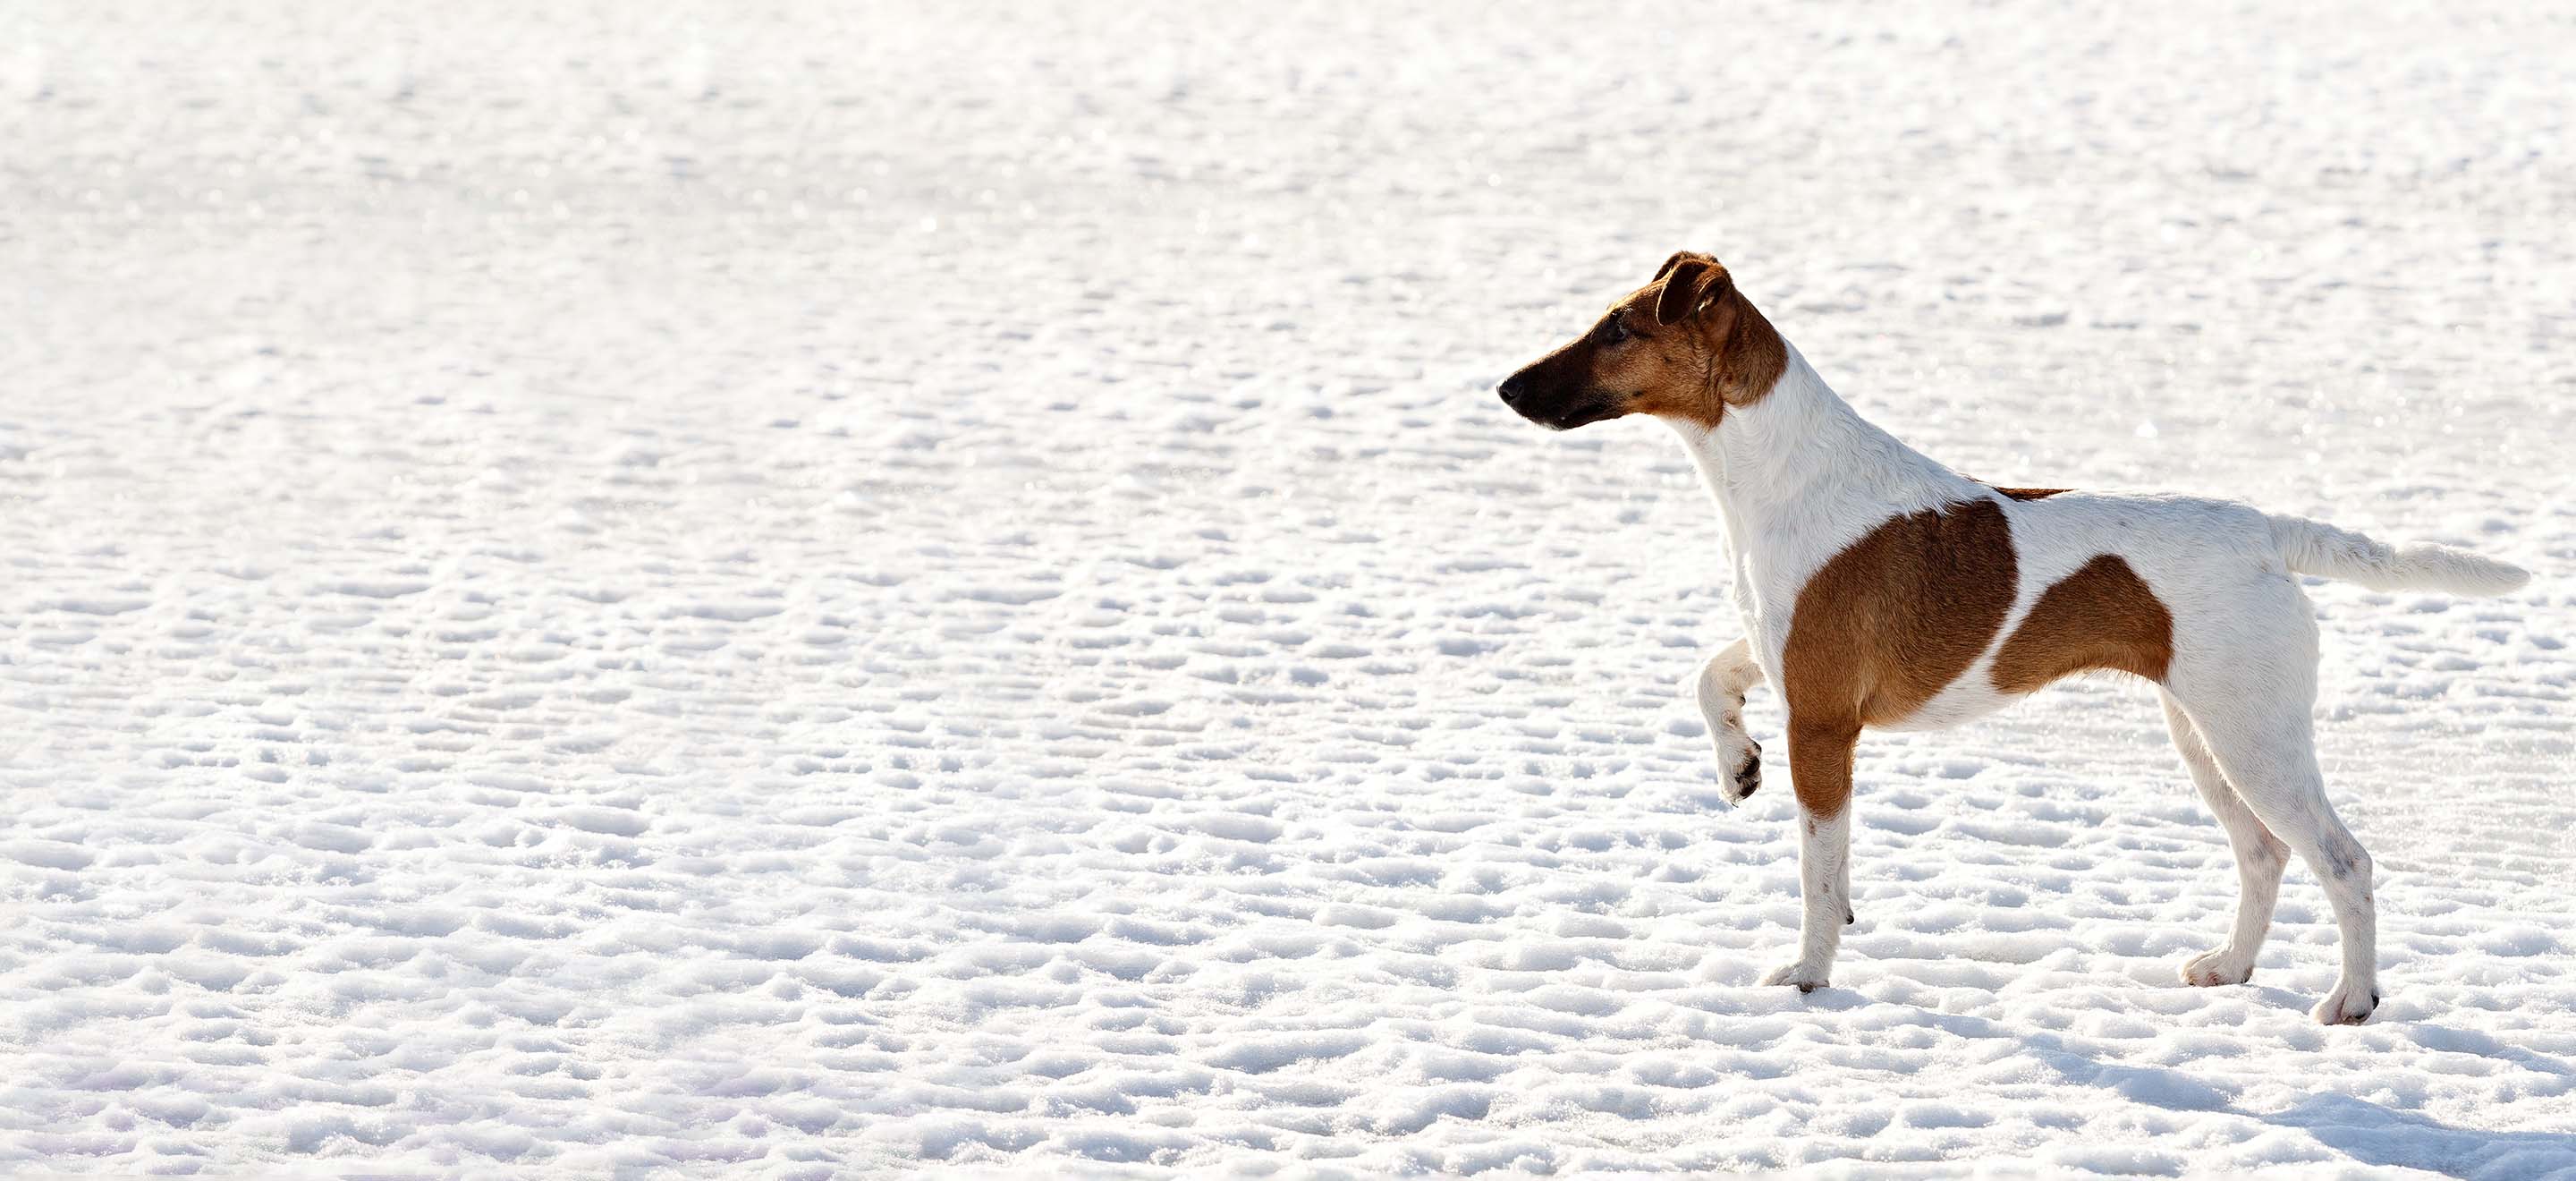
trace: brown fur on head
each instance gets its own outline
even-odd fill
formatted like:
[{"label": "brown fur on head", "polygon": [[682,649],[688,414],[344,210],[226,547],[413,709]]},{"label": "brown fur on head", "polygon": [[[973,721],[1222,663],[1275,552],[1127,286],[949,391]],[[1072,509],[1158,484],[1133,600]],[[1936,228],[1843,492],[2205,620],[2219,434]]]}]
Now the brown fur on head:
[{"label": "brown fur on head", "polygon": [[1636,413],[1648,413],[1716,426],[1728,405],[1747,405],[1766,394],[1786,363],[1786,349],[1776,332],[1738,291],[1725,267],[1708,255],[1683,250],[1668,258],[1650,283],[1618,300],[1588,332],[1516,372],[1497,388],[1504,402],[1529,420],[1560,430]]}]

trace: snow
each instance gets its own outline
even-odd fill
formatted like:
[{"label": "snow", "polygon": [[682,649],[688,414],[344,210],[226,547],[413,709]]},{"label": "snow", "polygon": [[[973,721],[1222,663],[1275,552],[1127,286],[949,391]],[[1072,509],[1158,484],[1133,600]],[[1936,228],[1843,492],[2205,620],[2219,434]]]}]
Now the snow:
[{"label": "snow", "polygon": [[[1573,8],[1153,4],[1054,7],[624,4],[533,6],[37,4],[0,24],[0,786],[0,1172],[822,1177],[946,1169],[1319,1175],[1797,1168],[1860,1176],[2006,1162],[2042,1172],[2576,1175],[2576,602],[2563,577],[2576,553],[2566,17],[2539,6],[2415,3],[2344,20],[2253,6]],[[2224,933],[2233,865],[2135,683],[2078,682],[1968,729],[1865,740],[1855,817],[1857,918],[1826,991],[1752,987],[1795,939],[1787,776],[1729,813],[1684,678],[1735,631],[1717,525],[1678,446],[1642,421],[1552,435],[1511,418],[1488,388],[1684,246],[1707,249],[1865,415],[1991,481],[2213,492],[2386,535],[2462,543],[2536,569],[2531,590],[2485,602],[2321,584],[2320,741],[2335,801],[2378,860],[2385,1004],[2366,1027],[2317,1028],[2305,1010],[2335,977],[2332,917],[2299,867],[2249,987],[2181,988],[2174,968]]]}]

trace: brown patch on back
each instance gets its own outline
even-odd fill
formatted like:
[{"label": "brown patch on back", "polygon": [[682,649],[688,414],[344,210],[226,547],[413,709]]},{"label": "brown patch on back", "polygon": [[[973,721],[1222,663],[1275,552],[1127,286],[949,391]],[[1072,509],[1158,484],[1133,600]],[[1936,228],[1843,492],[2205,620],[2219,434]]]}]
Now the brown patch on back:
[{"label": "brown patch on back", "polygon": [[[1824,751],[1864,726],[1893,724],[1910,715],[1968,669],[1998,633],[2017,592],[2017,561],[2008,524],[2000,503],[1984,499],[1892,518],[1830,559],[1800,590],[1783,656],[1783,686],[1794,746],[1798,733],[1816,734]],[[1849,795],[1849,775],[1800,776],[1793,748],[1793,779],[1802,806],[1824,818],[1838,814]]]},{"label": "brown patch on back", "polygon": [[2172,657],[2172,615],[2123,559],[2108,554],[2095,557],[2068,577],[2050,586],[2000,649],[1991,669],[1992,682],[2003,693],[2028,693],[2071,673],[2100,669],[2123,671],[2162,682]]},{"label": "brown patch on back", "polygon": [[1994,486],[1978,479],[1976,482],[2012,500],[2023,502],[2041,500],[2070,490],[2062,488],[2011,488]]}]

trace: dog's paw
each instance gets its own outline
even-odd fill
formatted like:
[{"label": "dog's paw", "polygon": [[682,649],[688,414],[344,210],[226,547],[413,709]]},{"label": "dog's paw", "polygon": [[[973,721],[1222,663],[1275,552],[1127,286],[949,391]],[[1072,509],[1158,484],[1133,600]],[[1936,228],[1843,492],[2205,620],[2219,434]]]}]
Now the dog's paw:
[{"label": "dog's paw", "polygon": [[2205,987],[2243,984],[2250,979],[2253,966],[2251,959],[2236,957],[2230,948],[2220,948],[2191,957],[2182,964],[2179,975],[2182,982],[2188,985]]},{"label": "dog's paw", "polygon": [[1752,743],[1749,751],[1731,773],[1731,785],[1734,798],[1739,802],[1751,795],[1761,784],[1762,769],[1760,760],[1761,748],[1758,743]]},{"label": "dog's paw", "polygon": [[2324,1025],[2357,1025],[2366,1021],[2378,1005],[2380,996],[2373,985],[2341,980],[2335,989],[2312,1009],[2312,1016]]},{"label": "dog's paw", "polygon": [[1759,983],[1763,985],[1785,985],[1797,987],[1801,992],[1810,992],[1828,985],[1827,971],[1823,968],[1811,968],[1802,963],[1793,963],[1772,970],[1761,977]]}]

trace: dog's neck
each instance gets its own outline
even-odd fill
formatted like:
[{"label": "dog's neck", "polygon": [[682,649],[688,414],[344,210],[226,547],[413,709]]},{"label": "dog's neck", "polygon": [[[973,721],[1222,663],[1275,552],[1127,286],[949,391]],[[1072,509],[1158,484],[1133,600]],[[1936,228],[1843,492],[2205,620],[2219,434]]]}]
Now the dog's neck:
[{"label": "dog's neck", "polygon": [[1719,505],[1731,548],[1741,557],[1761,558],[1765,540],[1831,534],[1846,543],[1890,516],[1978,497],[1984,489],[1866,421],[1828,386],[1792,345],[1780,375],[1766,395],[1744,406],[1728,406],[1715,427],[1679,418],[1665,419],[1682,438]]}]

